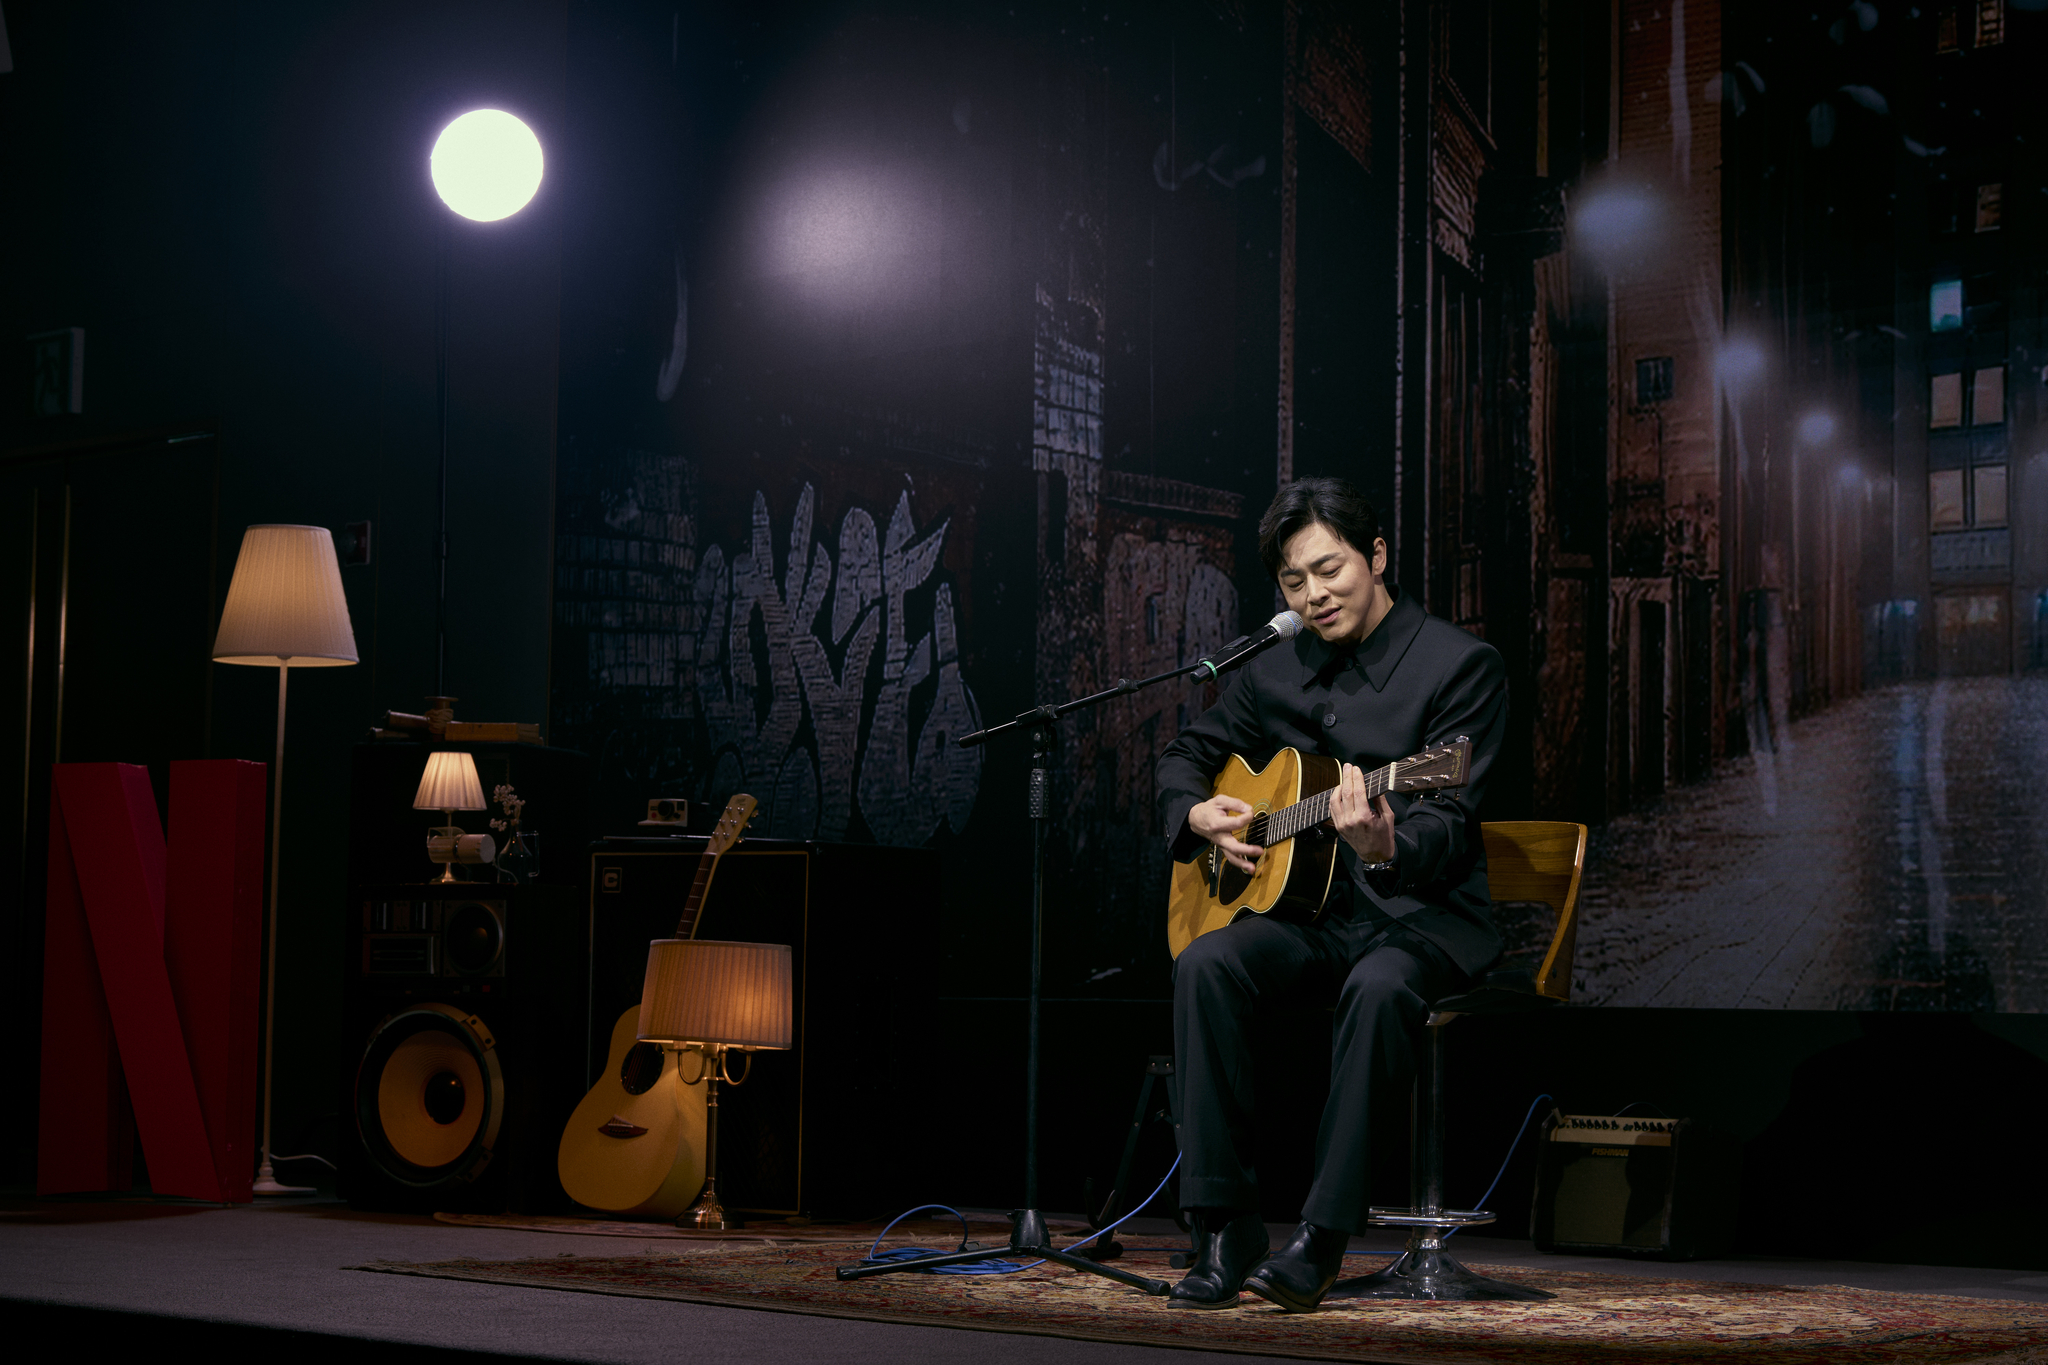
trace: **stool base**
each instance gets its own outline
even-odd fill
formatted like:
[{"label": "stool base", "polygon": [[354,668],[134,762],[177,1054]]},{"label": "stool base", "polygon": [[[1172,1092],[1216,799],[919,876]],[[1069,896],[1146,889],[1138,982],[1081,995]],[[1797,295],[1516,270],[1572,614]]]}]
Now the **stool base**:
[{"label": "stool base", "polygon": [[1537,1301],[1555,1298],[1552,1294],[1479,1275],[1460,1264],[1443,1249],[1446,1232],[1477,1221],[1491,1221],[1490,1215],[1448,1215],[1447,1221],[1424,1223],[1418,1215],[1383,1217],[1376,1209],[1373,1222],[1397,1222],[1414,1227],[1406,1249],[1394,1262],[1379,1272],[1337,1281],[1324,1297],[1324,1302],[1348,1300],[1482,1301],[1489,1300]]}]

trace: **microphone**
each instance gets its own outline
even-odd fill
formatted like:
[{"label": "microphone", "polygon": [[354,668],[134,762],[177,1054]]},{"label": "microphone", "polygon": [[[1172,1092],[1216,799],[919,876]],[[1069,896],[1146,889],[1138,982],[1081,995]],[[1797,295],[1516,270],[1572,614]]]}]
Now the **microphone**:
[{"label": "microphone", "polygon": [[1304,626],[1302,618],[1293,611],[1282,611],[1256,633],[1230,642],[1210,656],[1200,660],[1187,671],[1187,676],[1194,680],[1211,679],[1244,663],[1281,641],[1290,639],[1300,633]]}]

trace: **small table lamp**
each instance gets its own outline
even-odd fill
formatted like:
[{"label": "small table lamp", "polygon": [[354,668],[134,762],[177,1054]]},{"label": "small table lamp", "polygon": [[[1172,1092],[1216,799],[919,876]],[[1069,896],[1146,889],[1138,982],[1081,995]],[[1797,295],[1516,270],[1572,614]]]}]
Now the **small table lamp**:
[{"label": "small table lamp", "polygon": [[413,804],[414,809],[443,811],[446,822],[434,830],[428,841],[429,858],[444,865],[437,882],[455,882],[453,867],[457,861],[491,863],[495,854],[494,842],[488,834],[468,835],[453,823],[455,810],[483,810],[487,808],[473,756],[466,752],[442,750],[430,754]]},{"label": "small table lamp", "polygon": [[267,524],[247,527],[233,572],[212,655],[216,663],[277,667],[278,685],[275,749],[271,771],[272,803],[265,1002],[262,1154],[254,1194],[310,1193],[310,1187],[287,1187],[275,1181],[271,1155],[271,1093],[282,791],[288,667],[343,666],[359,662],[331,533],[325,527]]},{"label": "small table lamp", "polygon": [[699,1075],[685,1084],[707,1083],[705,1186],[695,1203],[674,1220],[679,1227],[726,1229],[740,1227],[719,1203],[716,1187],[718,1112],[717,1083],[740,1084],[751,1070],[751,1056],[739,1079],[729,1075],[728,1052],[790,1048],[792,1040],[792,991],[791,950],[787,945],[673,939],[651,941],[638,1029],[639,1038],[679,1051],[693,1045],[703,1053]]}]

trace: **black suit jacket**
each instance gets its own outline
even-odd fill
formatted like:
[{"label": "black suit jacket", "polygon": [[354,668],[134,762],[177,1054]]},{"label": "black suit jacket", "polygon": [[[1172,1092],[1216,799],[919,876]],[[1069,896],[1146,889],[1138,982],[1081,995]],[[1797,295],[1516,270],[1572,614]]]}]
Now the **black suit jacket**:
[{"label": "black suit jacket", "polygon": [[1165,750],[1156,769],[1172,856],[1186,862],[1206,845],[1187,825],[1188,811],[1211,795],[1214,778],[1234,752],[1258,768],[1283,746],[1323,754],[1369,769],[1463,735],[1473,743],[1471,781],[1457,792],[1388,796],[1395,815],[1395,867],[1368,878],[1349,844],[1339,843],[1341,865],[1323,921],[1331,931],[1363,941],[1391,920],[1436,945],[1467,974],[1476,974],[1498,958],[1502,941],[1490,917],[1485,857],[1477,812],[1507,719],[1505,673],[1499,654],[1488,644],[1427,612],[1396,587],[1392,609],[1355,651],[1337,652],[1310,631],[1259,656],[1237,671],[1217,704],[1190,723]]}]

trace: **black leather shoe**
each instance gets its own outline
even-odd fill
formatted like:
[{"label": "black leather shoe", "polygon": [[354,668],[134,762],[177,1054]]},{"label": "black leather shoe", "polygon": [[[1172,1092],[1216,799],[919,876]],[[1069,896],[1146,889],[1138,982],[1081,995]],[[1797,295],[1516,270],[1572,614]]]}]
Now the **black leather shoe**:
[{"label": "black leather shoe", "polygon": [[1313,1311],[1340,1274],[1350,1234],[1342,1230],[1322,1228],[1304,1221],[1284,1249],[1251,1272],[1243,1287],[1292,1313]]},{"label": "black leather shoe", "polygon": [[1236,1306],[1248,1272],[1268,1256],[1271,1242],[1256,1212],[1232,1214],[1229,1210],[1194,1209],[1189,1211],[1197,1258],[1184,1277],[1169,1290],[1169,1307],[1224,1308]]}]

